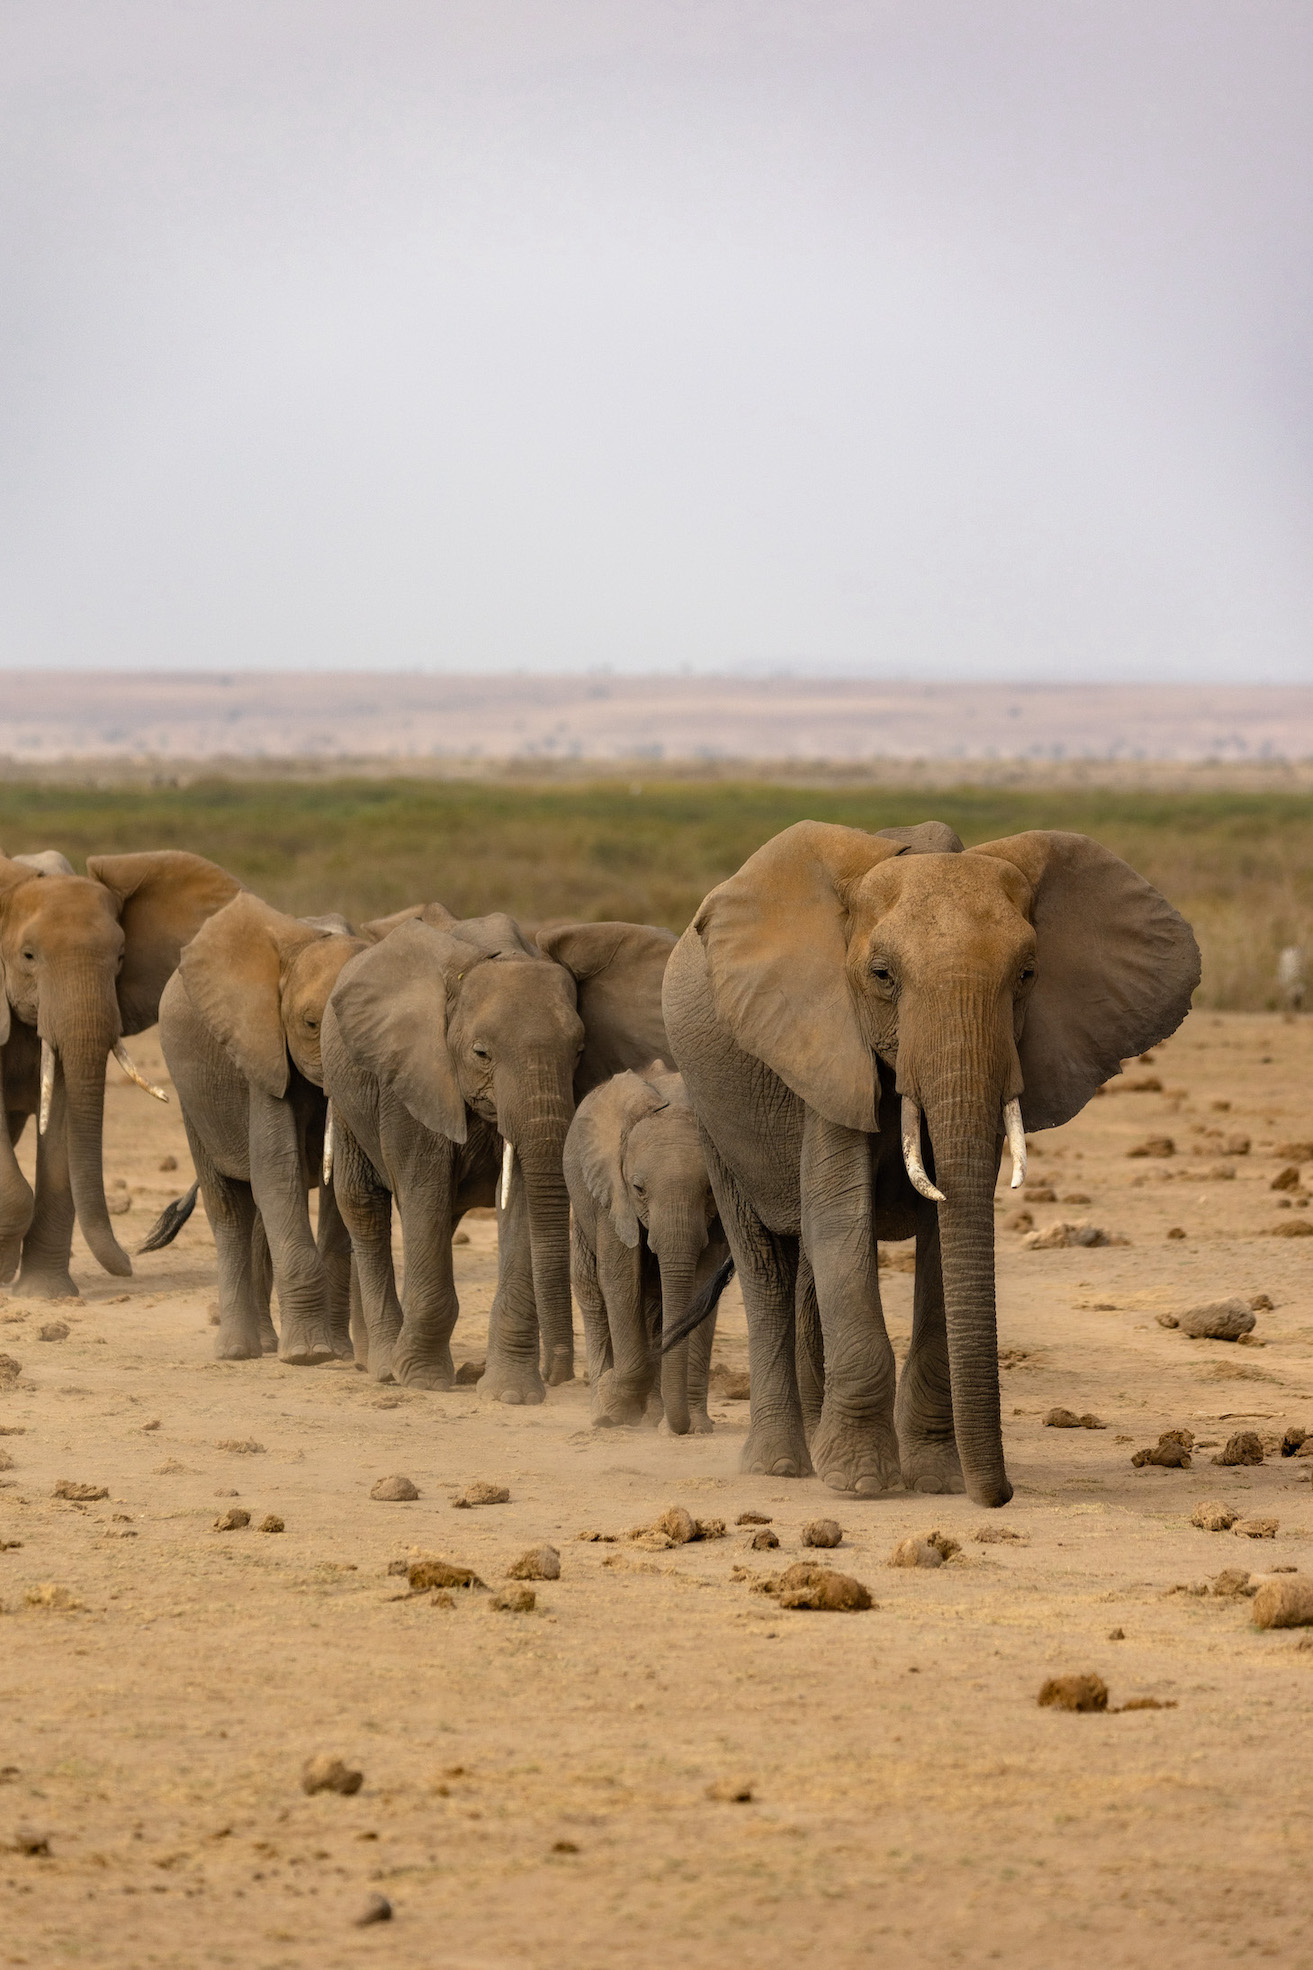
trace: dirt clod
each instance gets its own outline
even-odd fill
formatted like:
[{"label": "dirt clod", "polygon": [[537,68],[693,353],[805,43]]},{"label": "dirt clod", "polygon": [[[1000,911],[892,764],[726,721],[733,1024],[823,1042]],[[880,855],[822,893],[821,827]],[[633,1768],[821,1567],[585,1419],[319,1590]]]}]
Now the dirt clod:
[{"label": "dirt clod", "polygon": [[276,1514],[268,1514],[261,1522],[258,1529],[261,1533],[272,1534],[284,1533],[285,1529],[285,1523],[282,1517]]},{"label": "dirt clod", "polygon": [[492,1609],[505,1612],[524,1613],[533,1611],[536,1605],[536,1596],[533,1588],[526,1585],[517,1584],[504,1588],[493,1594],[489,1604]]},{"label": "dirt clod", "polygon": [[743,1780],[729,1779],[722,1779],[713,1782],[707,1786],[705,1795],[708,1800],[723,1803],[750,1803],[753,1798],[753,1790],[751,1784]]},{"label": "dirt clod", "polygon": [[1089,1219],[1074,1221],[1058,1221],[1024,1236],[1022,1242],[1025,1249],[1042,1250],[1078,1247],[1098,1247],[1128,1243],[1124,1238],[1108,1234]]},{"label": "dirt clod", "polygon": [[46,1581],[29,1586],[24,1592],[24,1602],[27,1607],[34,1609],[71,1612],[76,1611],[85,1611],[84,1604],[77,1600],[68,1588],[56,1582]]},{"label": "dirt clod", "polygon": [[1152,1697],[1132,1698],[1116,1708],[1122,1712],[1147,1711],[1174,1709],[1178,1707],[1176,1700],[1162,1700]]},{"label": "dirt clod", "polygon": [[1300,1238],[1313,1236],[1313,1224],[1306,1218],[1292,1218],[1284,1220],[1271,1227],[1269,1235],[1287,1238]]},{"label": "dirt clod", "polygon": [[825,1549],[837,1547],[842,1541],[842,1529],[838,1522],[828,1517],[808,1522],[802,1529],[801,1542],[806,1547]]},{"label": "dirt clod", "polygon": [[764,1526],[772,1523],[771,1515],[767,1515],[754,1511],[745,1511],[737,1516],[735,1522],[737,1526],[746,1526],[751,1525]]},{"label": "dirt clod", "polygon": [[1165,1159],[1174,1156],[1176,1152],[1174,1140],[1167,1135],[1154,1135],[1146,1138],[1141,1142],[1126,1151],[1126,1156],[1131,1159]]},{"label": "dirt clod", "polygon": [[1279,1522],[1276,1518],[1260,1517],[1240,1519],[1233,1528],[1235,1535],[1255,1539],[1274,1539],[1279,1529]]},{"label": "dirt clod", "polygon": [[1037,1700],[1039,1707],[1053,1707],[1072,1712],[1095,1712],[1106,1711],[1108,1704],[1108,1690],[1101,1677],[1092,1673],[1070,1674],[1048,1679],[1041,1687]]},{"label": "dirt clod", "polygon": [[1255,1595],[1257,1589],[1256,1585],[1251,1584],[1251,1576],[1247,1569],[1228,1568],[1222,1570],[1213,1580],[1210,1591],[1213,1597],[1230,1598]]},{"label": "dirt clod", "polygon": [[176,1156],[168,1154],[159,1161],[157,1168],[162,1173],[166,1173],[176,1171],[178,1167],[178,1160]]},{"label": "dirt clod", "polygon": [[528,1550],[506,1570],[509,1579],[549,1581],[559,1579],[561,1571],[560,1553],[555,1547],[547,1544]]},{"label": "dirt clod", "polygon": [[1202,1304],[1187,1310],[1179,1316],[1178,1323],[1181,1331],[1189,1337],[1234,1341],[1251,1332],[1256,1324],[1256,1316],[1245,1299],[1234,1297],[1226,1300]]},{"label": "dirt clod", "polygon": [[440,1588],[484,1589],[485,1584],[473,1569],[437,1556],[417,1556],[409,1561],[406,1567],[408,1583],[412,1593],[421,1593]]},{"label": "dirt clod", "polygon": [[1269,1187],[1272,1191],[1288,1193],[1299,1191],[1300,1186],[1300,1172],[1297,1164],[1288,1164],[1271,1181]]},{"label": "dirt clod", "polygon": [[798,1563],[787,1569],[774,1586],[781,1607],[794,1610],[833,1611],[866,1611],[874,1605],[866,1586],[854,1578],[814,1564]]},{"label": "dirt clod", "polygon": [[506,1503],[510,1501],[510,1492],[508,1487],[480,1480],[469,1483],[465,1488],[452,1502],[454,1507],[466,1509],[480,1506]]},{"label": "dirt clod", "polygon": [[13,1852],[31,1857],[50,1857],[49,1835],[28,1825],[21,1825],[16,1828],[8,1845]]},{"label": "dirt clod", "polygon": [[1219,1501],[1201,1501],[1195,1508],[1190,1522],[1197,1528],[1211,1532],[1227,1532],[1234,1526],[1239,1516],[1238,1512],[1228,1505]]},{"label": "dirt clod", "polygon": [[456,1369],[454,1380],[456,1386],[470,1386],[476,1384],[483,1376],[487,1364],[483,1361],[466,1361]]},{"label": "dirt clod", "polygon": [[244,1508],[232,1507],[218,1517],[213,1524],[214,1531],[224,1532],[248,1528],[251,1521],[251,1513]]},{"label": "dirt clod", "polygon": [[749,1549],[754,1550],[769,1550],[778,1548],[780,1544],[779,1536],[769,1527],[762,1527],[753,1532],[747,1542]]},{"label": "dirt clod", "polygon": [[22,1371],[22,1365],[18,1360],[6,1353],[0,1353],[0,1386],[16,1382]]},{"label": "dirt clod", "polygon": [[52,1494],[55,1498],[75,1502],[96,1502],[109,1496],[108,1487],[61,1479],[56,1482]]},{"label": "dirt clod", "polygon": [[1253,1618],[1255,1626],[1266,1629],[1313,1625],[1313,1578],[1287,1576],[1265,1581],[1254,1596]]},{"label": "dirt clod", "polygon": [[37,1339],[42,1342],[60,1342],[68,1338],[71,1330],[67,1322],[60,1321],[43,1324],[38,1330]]},{"label": "dirt clod", "polygon": [[409,1478],[403,1475],[394,1475],[378,1480],[371,1489],[370,1496],[373,1500],[389,1502],[411,1502],[417,1500],[420,1494],[418,1489]]},{"label": "dirt clod", "polygon": [[253,1438],[231,1438],[216,1441],[215,1448],[230,1453],[244,1455],[265,1454],[266,1447]]},{"label": "dirt clod", "polygon": [[362,1927],[393,1920],[393,1905],[386,1896],[378,1892],[374,1892],[369,1895],[360,1911],[352,1918],[353,1926]]},{"label": "dirt clod", "polygon": [[1299,1453],[1303,1445],[1308,1439],[1309,1433],[1300,1426],[1292,1426],[1287,1428],[1283,1434],[1280,1447],[1280,1454],[1284,1457],[1292,1457]]},{"label": "dirt clod", "polygon": [[1029,1543],[1025,1534],[1008,1525],[991,1521],[983,1524],[975,1530],[971,1537],[975,1542],[984,1544],[1005,1543]]},{"label": "dirt clod", "polygon": [[944,1564],[944,1556],[930,1540],[916,1536],[909,1536],[898,1542],[892,1550],[886,1564],[892,1567],[905,1568],[934,1568]]},{"label": "dirt clod", "polygon": [[1080,1420],[1078,1415],[1070,1409],[1057,1407],[1047,1412],[1043,1419],[1043,1426],[1064,1429],[1075,1429],[1080,1427]]},{"label": "dirt clod", "polygon": [[1191,1469],[1191,1451],[1194,1440],[1192,1432],[1188,1430],[1172,1430],[1163,1433],[1155,1447],[1139,1449],[1132,1455],[1131,1462],[1136,1468],[1150,1465],[1165,1468]]},{"label": "dirt clod", "polygon": [[1230,1436],[1221,1452],[1212,1458],[1213,1464],[1230,1467],[1262,1464],[1264,1460],[1264,1452],[1261,1438],[1255,1431],[1239,1431]]},{"label": "dirt clod", "polygon": [[319,1754],[306,1761],[301,1774],[301,1788],[308,1796],[327,1791],[350,1797],[359,1792],[363,1783],[363,1771],[350,1768],[339,1757],[328,1754]]}]

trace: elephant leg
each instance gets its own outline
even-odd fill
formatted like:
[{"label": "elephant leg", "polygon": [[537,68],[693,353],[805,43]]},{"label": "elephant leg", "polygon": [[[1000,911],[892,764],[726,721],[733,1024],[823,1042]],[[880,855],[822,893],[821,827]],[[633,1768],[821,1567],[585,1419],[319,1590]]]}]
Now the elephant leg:
[{"label": "elephant leg", "polygon": [[404,1255],[404,1282],[401,1296],[402,1326],[392,1349],[393,1380],[407,1386],[437,1390],[453,1387],[455,1372],[449,1343],[460,1312],[453,1271],[450,1186],[435,1198],[431,1181],[420,1196],[410,1196],[404,1186],[398,1190],[398,1206],[402,1223]]},{"label": "elephant leg", "polygon": [[813,1473],[805,1436],[795,1365],[795,1302],[799,1247],[796,1237],[771,1232],[756,1213],[709,1137],[700,1131],[717,1210],[735,1261],[748,1323],[751,1394],[749,1431],[740,1462],[743,1472],[800,1478]]},{"label": "elephant leg", "polygon": [[546,1392],[539,1365],[539,1330],[534,1291],[527,1183],[512,1181],[510,1204],[498,1209],[498,1282],[490,1317],[485,1372],[478,1385],[480,1395],[514,1405],[543,1403]]},{"label": "elephant leg", "polygon": [[895,1360],[885,1325],[879,1293],[870,1140],[865,1134],[832,1124],[809,1110],[805,1120],[800,1172],[803,1244],[812,1266],[824,1348],[824,1391],[820,1417],[810,1447],[816,1472],[833,1490],[872,1497],[901,1488],[902,1476],[894,1424]]},{"label": "elephant leg", "polygon": [[933,1207],[918,1215],[912,1339],[898,1384],[895,1413],[903,1481],[909,1490],[926,1493],[963,1493],[965,1484],[955,1440],[938,1217]]},{"label": "elephant leg", "polygon": [[349,1287],[349,1328],[353,1359],[356,1367],[368,1371],[368,1337],[364,1316],[359,1273],[353,1251],[350,1264]]},{"label": "elephant leg", "polygon": [[351,1240],[353,1260],[352,1273],[359,1306],[355,1361],[381,1382],[392,1381],[392,1350],[402,1324],[402,1310],[396,1290],[392,1253],[392,1196],[340,1116],[335,1116],[334,1153],[334,1195]]},{"label": "elephant leg", "polygon": [[34,1206],[30,1225],[23,1240],[18,1293],[38,1298],[79,1297],[69,1269],[75,1217],[67,1141],[67,1111],[62,1073],[57,1071],[47,1130],[38,1136]]},{"label": "elephant leg", "polygon": [[349,1234],[337,1205],[332,1183],[320,1186],[317,1237],[316,1242],[327,1283],[330,1331],[336,1356],[348,1360],[353,1357],[350,1330],[351,1306],[351,1247]]},{"label": "elephant leg", "polygon": [[825,1386],[823,1337],[813,1269],[809,1258],[805,1251],[800,1252],[796,1302],[796,1336],[795,1345],[796,1367],[805,1431],[810,1445],[820,1420]]},{"label": "elephant leg", "polygon": [[214,1349],[218,1359],[258,1359],[263,1355],[262,1320],[268,1321],[267,1287],[258,1276],[254,1254],[262,1240],[256,1208],[248,1182],[222,1176],[193,1136],[191,1146],[205,1208],[215,1242],[219,1295],[219,1329]]},{"label": "elephant leg", "polygon": [[268,1240],[262,1218],[257,1210],[254,1217],[251,1236],[251,1289],[258,1308],[258,1320],[262,1351],[267,1356],[278,1352],[278,1335],[271,1315],[271,1297],[273,1289],[273,1269]]},{"label": "elephant leg", "polygon": [[709,1379],[717,1316],[714,1311],[692,1335],[688,1344],[688,1402],[691,1434],[713,1434],[714,1428],[708,1409]]},{"label": "elephant leg", "polygon": [[613,1420],[607,1412],[606,1403],[613,1367],[613,1352],[605,1304],[598,1279],[597,1254],[577,1215],[572,1224],[571,1273],[573,1296],[580,1309],[584,1329],[591,1418],[594,1427],[608,1427]]},{"label": "elephant leg", "polygon": [[21,1258],[23,1241],[32,1221],[35,1202],[34,1195],[18,1163],[14,1150],[27,1118],[25,1111],[9,1111],[0,1115],[0,1285],[7,1284],[17,1269]]},{"label": "elephant leg", "polygon": [[268,1238],[279,1311],[278,1359],[291,1365],[316,1366],[335,1357],[328,1312],[328,1284],[310,1224],[303,1138],[304,1119],[292,1098],[277,1098],[251,1084],[249,1091],[249,1145],[251,1186]]},{"label": "elephant leg", "polygon": [[[612,1357],[612,1373],[605,1390],[604,1409],[593,1421],[616,1426],[638,1426],[646,1420],[650,1401],[660,1377],[652,1358],[650,1283],[644,1279],[643,1246],[631,1249],[618,1238],[607,1214],[599,1214],[597,1225],[597,1282],[604,1304]],[[660,1328],[659,1279],[656,1283],[656,1326]],[[661,1420],[659,1404],[652,1422]]]}]

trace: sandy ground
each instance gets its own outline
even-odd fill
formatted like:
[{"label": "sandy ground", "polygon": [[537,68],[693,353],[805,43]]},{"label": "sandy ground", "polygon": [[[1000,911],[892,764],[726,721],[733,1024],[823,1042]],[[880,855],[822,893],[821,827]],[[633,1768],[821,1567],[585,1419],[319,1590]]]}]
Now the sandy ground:
[{"label": "sandy ground", "polygon": [[[1211,1450],[1236,1429],[1313,1425],[1313,1244],[1264,1234],[1299,1215],[1269,1189],[1281,1140],[1309,1136],[1313,1025],[1198,1014],[1149,1067],[1164,1092],[1116,1092],[1037,1144],[1030,1187],[1054,1186],[1035,1221],[1088,1217],[1129,1244],[1034,1252],[1000,1229],[1000,1347],[1013,1505],[990,1516],[960,1498],[848,1502],[819,1485],[738,1476],[747,1404],[721,1402],[712,1439],[590,1432],[583,1386],[556,1390],[533,1412],[483,1406],[469,1389],[438,1395],[382,1389],[348,1366],[309,1370],[212,1360],[212,1250],[200,1213],[173,1250],[142,1260],[126,1291],[75,1254],[83,1300],[54,1306],[0,1296],[0,1348],[23,1365],[0,1399],[0,1665],[0,1842],[30,1828],[49,1853],[0,1852],[0,1964],[546,1967],[969,1963],[1211,1966],[1251,1955],[1311,1966],[1313,1652],[1297,1632],[1257,1633],[1248,1600],[1168,1591],[1233,1568],[1313,1570],[1311,1460],[1214,1469]],[[121,1229],[133,1243],[189,1170],[180,1122],[110,1075],[107,1169],[134,1197]],[[526,1546],[557,1544],[562,1568],[529,1615],[497,1612],[475,1591],[447,1609],[407,1592],[388,1564],[418,1548],[469,1563],[494,1587]],[[802,1523],[825,1511],[845,1528],[832,1562],[867,1583],[878,1605],[863,1614],[785,1613],[741,1578],[799,1558]],[[1264,1293],[1258,1348],[1188,1340],[1153,1316],[1224,1295]],[[674,1503],[727,1520],[728,1536],[667,1551],[577,1536],[623,1533]],[[480,1356],[494,1266],[490,1223],[457,1252],[464,1307],[456,1358]],[[1113,1705],[1151,1696],[1175,1708],[1079,1716],[1036,1707],[1045,1677],[1087,1669],[1107,1679]],[[1271,1543],[1194,1530],[1189,1514],[1206,1497],[1280,1520]],[[963,1543],[939,1571],[889,1569],[894,1541],[938,1526]],[[1202,1439],[1191,1471],[1132,1468],[1131,1451],[1182,1424]],[[364,1771],[356,1796],[302,1794],[302,1761],[325,1751]],[[286,1519],[282,1535],[211,1529],[230,1504]],[[510,1485],[510,1504],[454,1511],[456,1490],[480,1477]],[[901,1351],[910,1325],[910,1278],[886,1273],[889,1324]],[[780,1554],[746,1551],[743,1510],[772,1515]],[[742,1314],[731,1301],[717,1349],[732,1368],[747,1359]],[[374,1480],[398,1472],[415,1481],[418,1503],[372,1502]],[[1100,1415],[1105,1431],[1043,1427],[1053,1404]],[[1124,1152],[1150,1133],[1174,1137],[1175,1157],[1132,1161]],[[109,1487],[103,1502],[56,1501],[59,1479]],[[376,1891],[396,1910],[388,1925],[352,1924]],[[971,1536],[988,1516],[1025,1541],[982,1545]],[[1253,1138],[1249,1154],[1216,1153],[1235,1131]],[[133,1051],[161,1077],[153,1034]]]}]

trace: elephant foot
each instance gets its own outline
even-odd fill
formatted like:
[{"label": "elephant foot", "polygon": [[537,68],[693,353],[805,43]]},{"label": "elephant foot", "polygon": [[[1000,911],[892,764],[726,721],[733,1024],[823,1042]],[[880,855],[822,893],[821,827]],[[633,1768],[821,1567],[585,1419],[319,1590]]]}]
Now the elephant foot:
[{"label": "elephant foot", "polygon": [[264,1353],[258,1334],[245,1333],[239,1328],[225,1333],[222,1326],[213,1346],[215,1358],[221,1360],[261,1359]]},{"label": "elephant foot", "polygon": [[751,1424],[740,1462],[741,1472],[789,1478],[812,1476],[813,1466],[798,1421],[765,1421]]},{"label": "elephant foot", "polygon": [[335,1358],[331,1337],[322,1330],[317,1331],[284,1319],[283,1330],[277,1350],[279,1360],[289,1365],[318,1366]]},{"label": "elephant foot", "polygon": [[816,1472],[831,1489],[859,1497],[874,1497],[902,1490],[903,1480],[897,1444],[890,1420],[860,1420],[825,1413],[824,1409],[810,1449]]},{"label": "elephant foot", "polygon": [[689,1434],[701,1436],[713,1434],[715,1427],[705,1407],[690,1405],[689,1418]]},{"label": "elephant foot", "polygon": [[1013,1488],[1005,1473],[995,1478],[973,1482],[968,1480],[965,1487],[967,1494],[975,1504],[991,1509],[1001,1508],[1009,1502],[1013,1495]]},{"label": "elephant foot", "polygon": [[543,1379],[548,1386],[558,1386],[575,1379],[573,1344],[562,1343],[545,1352],[542,1368]]},{"label": "elephant foot", "polygon": [[7,1285],[14,1276],[20,1263],[23,1238],[22,1232],[11,1235],[0,1235],[0,1285]]},{"label": "elephant foot", "polygon": [[592,1422],[593,1428],[639,1427],[644,1420],[646,1399],[615,1383],[613,1371],[607,1370],[599,1380],[594,1395]]},{"label": "elephant foot", "polygon": [[425,1349],[407,1347],[404,1335],[392,1355],[392,1376],[398,1384],[413,1388],[432,1390],[447,1390],[455,1386],[455,1372],[449,1346]]},{"label": "elephant foot", "polygon": [[544,1403],[546,1392],[535,1357],[494,1356],[490,1350],[483,1376],[476,1385],[479,1395],[486,1400],[494,1400],[513,1405],[534,1405]]},{"label": "elephant foot", "polygon": [[80,1298],[79,1291],[67,1270],[41,1271],[25,1268],[20,1275],[15,1288],[16,1294],[21,1297],[58,1300]]},{"label": "elephant foot", "polygon": [[965,1493],[966,1486],[956,1445],[952,1439],[921,1437],[904,1438],[900,1446],[900,1461],[903,1483],[908,1491],[932,1495]]}]

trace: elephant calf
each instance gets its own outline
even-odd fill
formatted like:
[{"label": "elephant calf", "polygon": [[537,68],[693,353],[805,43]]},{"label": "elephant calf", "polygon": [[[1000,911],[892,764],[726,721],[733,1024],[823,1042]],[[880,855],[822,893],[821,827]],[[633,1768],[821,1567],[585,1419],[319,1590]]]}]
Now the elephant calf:
[{"label": "elephant calf", "polygon": [[662,1357],[661,1344],[685,1317],[694,1294],[718,1273],[729,1252],[716,1210],[694,1116],[681,1077],[657,1061],[643,1071],[620,1073],[588,1094],[577,1110],[566,1140],[564,1166],[572,1204],[572,1283],[585,1325],[594,1427],[634,1424],[663,1412],[672,1433],[708,1433],[707,1390],[715,1313]]}]

